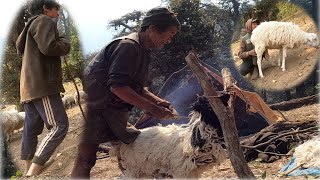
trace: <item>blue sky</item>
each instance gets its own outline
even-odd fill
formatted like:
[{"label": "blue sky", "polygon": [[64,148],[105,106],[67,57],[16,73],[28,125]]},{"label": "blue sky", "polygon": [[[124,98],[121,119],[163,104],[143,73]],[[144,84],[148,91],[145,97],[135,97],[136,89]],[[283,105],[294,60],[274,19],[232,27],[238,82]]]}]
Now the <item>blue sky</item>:
[{"label": "blue sky", "polygon": [[[2,57],[4,44],[5,43],[5,39],[1,37],[0,38],[0,59]],[[0,61],[1,63],[1,59]]]}]

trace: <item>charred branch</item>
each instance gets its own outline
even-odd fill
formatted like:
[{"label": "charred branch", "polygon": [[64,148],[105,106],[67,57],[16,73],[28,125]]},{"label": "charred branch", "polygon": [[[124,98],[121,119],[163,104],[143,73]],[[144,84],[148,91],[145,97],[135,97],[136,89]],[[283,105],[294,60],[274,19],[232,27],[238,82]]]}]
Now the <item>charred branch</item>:
[{"label": "charred branch", "polygon": [[297,108],[302,107],[304,105],[310,104],[314,104],[318,102],[319,96],[317,93],[316,95],[314,95],[306,97],[295,99],[293,99],[289,101],[284,101],[282,102],[269,105],[270,108],[275,110],[286,111]]}]

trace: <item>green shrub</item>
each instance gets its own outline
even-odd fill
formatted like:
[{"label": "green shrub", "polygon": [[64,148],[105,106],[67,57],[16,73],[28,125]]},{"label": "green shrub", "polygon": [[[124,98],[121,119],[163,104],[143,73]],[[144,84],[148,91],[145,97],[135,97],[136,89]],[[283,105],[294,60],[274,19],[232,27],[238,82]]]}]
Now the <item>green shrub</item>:
[{"label": "green shrub", "polygon": [[281,1],[277,4],[278,10],[279,8],[279,13],[277,15],[277,19],[280,20],[292,15],[302,9],[298,6],[292,3],[287,2],[283,1]]},{"label": "green shrub", "polygon": [[10,180],[14,180],[18,178],[23,176],[23,173],[22,172],[18,170],[19,171],[16,171],[15,175],[10,177]]}]

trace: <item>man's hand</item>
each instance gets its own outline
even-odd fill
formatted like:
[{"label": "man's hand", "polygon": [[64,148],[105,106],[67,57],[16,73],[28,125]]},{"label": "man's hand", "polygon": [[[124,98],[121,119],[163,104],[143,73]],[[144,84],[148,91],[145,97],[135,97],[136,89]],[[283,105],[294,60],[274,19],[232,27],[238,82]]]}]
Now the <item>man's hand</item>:
[{"label": "man's hand", "polygon": [[257,56],[257,55],[254,49],[253,49],[249,51],[248,50],[248,54],[251,56]]},{"label": "man's hand", "polygon": [[165,119],[173,119],[174,117],[174,115],[172,111],[168,108],[163,107],[159,106],[155,107],[157,108],[152,108],[152,109],[146,112],[146,114],[148,114],[162,120]]},{"label": "man's hand", "polygon": [[122,87],[111,87],[111,91],[120,98],[126,102],[131,104],[146,111],[146,114],[149,114],[159,119],[173,119],[174,115],[172,111],[173,110],[169,110],[170,102],[161,99],[157,99],[160,103],[158,104],[153,102],[142,96],[138,94],[128,86],[124,86]]},{"label": "man's hand", "polygon": [[163,100],[156,103],[158,104],[156,105],[164,107],[169,108],[171,104],[169,101]]}]

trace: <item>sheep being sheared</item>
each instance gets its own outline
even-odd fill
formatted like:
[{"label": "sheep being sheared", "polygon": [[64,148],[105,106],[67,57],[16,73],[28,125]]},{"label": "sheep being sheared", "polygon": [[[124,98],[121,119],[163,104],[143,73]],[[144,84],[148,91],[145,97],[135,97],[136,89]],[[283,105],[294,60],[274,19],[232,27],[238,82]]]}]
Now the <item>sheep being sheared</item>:
[{"label": "sheep being sheared", "polygon": [[8,111],[3,111],[0,113],[1,119],[1,123],[3,132],[6,137],[6,141],[9,142],[14,131],[14,130],[18,130],[22,128],[24,124],[25,114],[25,112],[19,112],[19,114],[17,110],[12,110]]},{"label": "sheep being sheared", "polygon": [[[283,22],[271,21],[269,22],[263,22],[252,31],[251,42],[255,47],[255,51],[257,55],[257,62],[259,73],[259,75],[262,79],[263,75],[261,65],[262,57],[263,53],[270,49],[280,49],[280,55],[278,61],[278,66],[281,65],[282,71],[285,71],[285,59],[287,55],[286,49],[298,47],[305,44],[315,47],[319,47],[319,43],[317,35],[314,33],[309,33],[305,32],[299,28],[299,26],[291,22]],[[282,59],[282,64],[281,62]]]},{"label": "sheep being sheared", "polygon": [[197,178],[204,171],[208,168],[218,165],[226,159],[226,152],[222,145],[222,130],[219,122],[216,116],[211,118],[205,117],[207,113],[201,111],[212,111],[205,98],[200,98],[198,102],[193,105],[193,111],[190,115],[190,122],[185,125],[170,125],[165,127],[159,126],[146,128],[141,130],[141,133],[135,141],[131,144],[120,143],[116,148],[115,152],[119,159],[119,164],[123,170],[124,174],[126,178],[161,178],[165,177],[180,178]]}]

